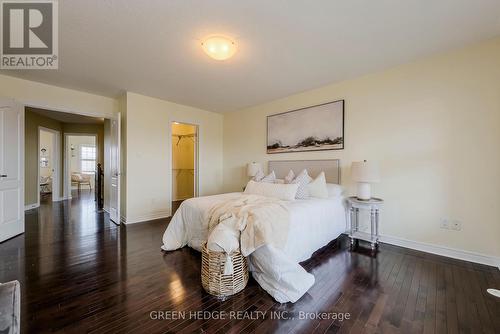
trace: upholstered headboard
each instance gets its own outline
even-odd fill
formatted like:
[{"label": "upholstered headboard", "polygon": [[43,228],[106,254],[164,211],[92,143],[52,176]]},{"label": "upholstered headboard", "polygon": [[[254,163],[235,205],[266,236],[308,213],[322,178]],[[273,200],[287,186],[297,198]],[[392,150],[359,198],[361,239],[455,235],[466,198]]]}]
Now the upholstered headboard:
[{"label": "upholstered headboard", "polygon": [[306,168],[311,177],[316,177],[321,171],[325,172],[326,181],[329,183],[333,183],[340,184],[341,179],[340,176],[340,159],[331,159],[329,160],[292,160],[270,161],[268,163],[268,172],[274,170],[277,178],[284,178],[288,174],[289,170],[293,170],[296,175]]}]

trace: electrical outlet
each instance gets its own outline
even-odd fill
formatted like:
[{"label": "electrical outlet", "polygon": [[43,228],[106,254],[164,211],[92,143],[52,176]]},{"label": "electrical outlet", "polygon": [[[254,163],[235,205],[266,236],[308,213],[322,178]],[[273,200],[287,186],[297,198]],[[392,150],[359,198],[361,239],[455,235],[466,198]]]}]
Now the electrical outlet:
[{"label": "electrical outlet", "polygon": [[460,231],[462,228],[462,223],[458,220],[453,220],[451,223],[450,228],[453,230]]},{"label": "electrical outlet", "polygon": [[450,228],[449,225],[449,221],[447,219],[443,218],[442,218],[440,222],[440,228],[444,229],[448,229]]}]

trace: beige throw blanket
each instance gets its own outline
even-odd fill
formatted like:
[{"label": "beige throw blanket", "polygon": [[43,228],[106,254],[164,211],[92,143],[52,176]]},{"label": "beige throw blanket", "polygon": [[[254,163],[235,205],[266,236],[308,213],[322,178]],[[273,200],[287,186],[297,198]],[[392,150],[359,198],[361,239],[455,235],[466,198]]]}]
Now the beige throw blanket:
[{"label": "beige throw blanket", "polygon": [[241,252],[246,257],[263,245],[271,245],[279,249],[283,248],[287,240],[289,224],[289,212],[282,200],[256,195],[244,195],[239,198],[226,201],[213,207],[210,211],[209,216],[209,234],[219,224],[223,224],[230,228],[241,232],[240,241]]}]

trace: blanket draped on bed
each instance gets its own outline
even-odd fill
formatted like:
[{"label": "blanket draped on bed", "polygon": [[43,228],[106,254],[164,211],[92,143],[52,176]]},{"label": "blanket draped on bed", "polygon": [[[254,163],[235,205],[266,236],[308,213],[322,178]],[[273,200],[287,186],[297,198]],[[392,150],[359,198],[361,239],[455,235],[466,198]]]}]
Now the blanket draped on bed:
[{"label": "blanket draped on bed", "polygon": [[210,210],[209,217],[209,231],[213,231],[219,223],[224,225],[228,228],[241,232],[240,242],[240,246],[242,254],[247,257],[257,249],[264,245],[271,245],[282,250],[287,240],[289,224],[289,215],[288,210],[282,201],[277,199],[255,195],[244,195],[235,200],[230,200],[217,204]]},{"label": "blanket draped on bed", "polygon": [[[183,203],[173,217],[164,234],[162,250],[168,251],[180,248],[188,244],[192,247],[199,250],[201,240],[195,238],[194,235],[204,234],[209,239],[209,231],[213,231],[222,225],[242,233],[240,239],[242,255],[248,256],[250,269],[254,278],[261,286],[265,290],[279,302],[295,302],[306,293],[313,284],[315,280],[313,275],[306,272],[299,264],[284,253],[283,248],[287,241],[289,226],[289,211],[282,201],[256,195],[236,195],[222,202],[214,203],[205,209],[208,214],[202,220],[202,225],[194,223],[189,217],[190,211],[184,209]],[[191,233],[195,229],[199,231],[204,230],[204,233]]]}]

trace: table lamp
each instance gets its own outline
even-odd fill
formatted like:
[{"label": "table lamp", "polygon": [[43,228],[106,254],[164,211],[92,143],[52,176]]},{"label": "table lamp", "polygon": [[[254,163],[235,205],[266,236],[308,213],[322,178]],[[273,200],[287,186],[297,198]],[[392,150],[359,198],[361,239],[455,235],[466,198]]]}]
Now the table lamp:
[{"label": "table lamp", "polygon": [[353,181],[357,182],[357,199],[367,201],[371,199],[371,183],[375,183],[380,182],[380,177],[378,165],[376,163],[365,160],[363,161],[352,162],[351,169],[351,174]]},{"label": "table lamp", "polygon": [[252,162],[247,164],[247,176],[251,178],[255,176],[258,172],[262,170],[262,166],[260,163],[254,162]]}]

